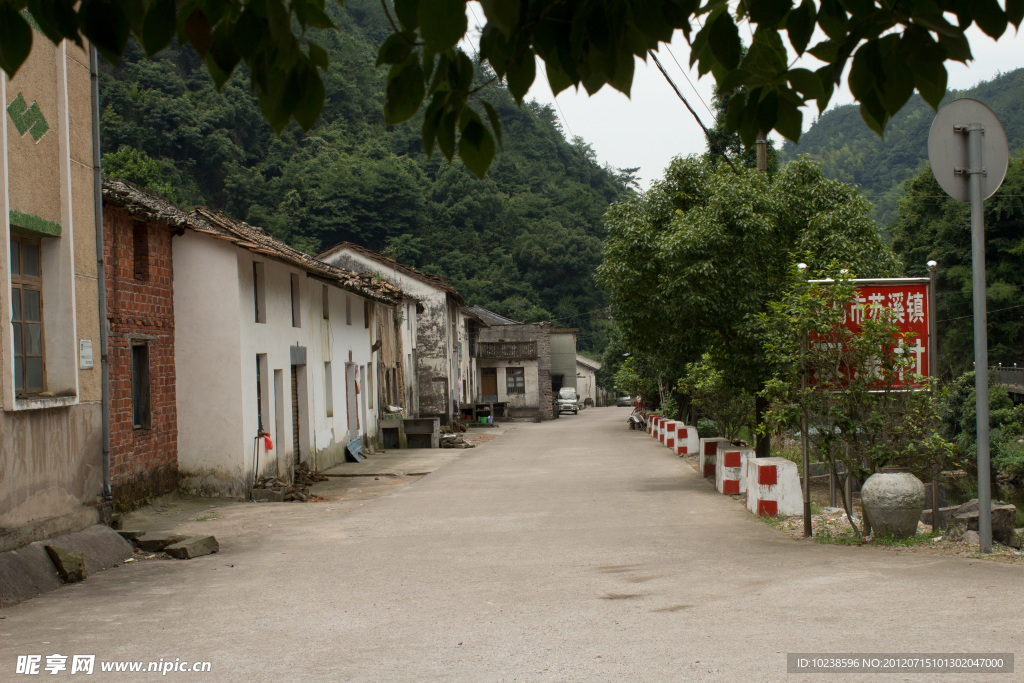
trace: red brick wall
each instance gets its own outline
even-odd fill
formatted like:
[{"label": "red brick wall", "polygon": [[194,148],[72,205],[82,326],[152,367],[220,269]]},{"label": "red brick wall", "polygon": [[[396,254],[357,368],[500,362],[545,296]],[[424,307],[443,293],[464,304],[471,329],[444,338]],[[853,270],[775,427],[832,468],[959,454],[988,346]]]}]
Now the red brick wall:
[{"label": "red brick wall", "polygon": [[[177,441],[172,258],[172,231],[162,223],[138,223],[121,207],[104,204],[104,239],[107,293],[107,315],[110,322],[109,343],[109,371],[111,454],[111,480],[114,499],[123,507],[129,507],[148,496],[166,493],[177,488]],[[149,346],[151,429],[134,429],[131,377],[131,348],[133,341],[145,341]],[[147,240],[148,254],[143,268],[137,272],[136,248],[143,246],[138,240]]]}]

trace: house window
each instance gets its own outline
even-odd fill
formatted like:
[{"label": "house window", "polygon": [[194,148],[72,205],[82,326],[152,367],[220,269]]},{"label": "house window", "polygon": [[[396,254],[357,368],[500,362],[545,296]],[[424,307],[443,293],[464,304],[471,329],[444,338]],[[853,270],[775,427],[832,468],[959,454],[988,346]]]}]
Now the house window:
[{"label": "house window", "polygon": [[324,320],[328,320],[330,316],[329,315],[329,301],[328,286],[323,284],[322,291],[322,316]]},{"label": "house window", "polygon": [[364,328],[368,329],[370,328],[371,310],[371,302],[364,300]]},{"label": "house window", "polygon": [[133,428],[138,429],[150,429],[152,424],[151,418],[149,345],[144,342],[132,344],[131,349],[131,369],[133,420]]},{"label": "house window", "polygon": [[326,417],[333,417],[333,384],[331,362],[324,362],[324,379],[325,395]]},{"label": "house window", "polygon": [[265,284],[265,264],[261,262],[253,262],[254,303],[255,307],[255,323],[266,323],[266,307]]},{"label": "house window", "polygon": [[257,375],[256,380],[258,433],[266,433],[269,426],[269,390],[268,363],[267,354],[256,354],[256,363]]},{"label": "house window", "polygon": [[301,312],[300,289],[300,284],[299,275],[293,273],[290,278],[291,284],[291,302],[292,326],[296,328],[301,328]]},{"label": "house window", "polygon": [[13,336],[15,371],[15,391],[17,395],[38,394],[46,389],[42,306],[41,241],[19,236],[11,236],[11,271]]},{"label": "house window", "polygon": [[520,367],[507,367],[506,371],[507,393],[510,395],[514,394],[525,395],[525,377],[524,368]]},{"label": "house window", "polygon": [[145,281],[149,279],[149,234],[147,225],[144,222],[133,221],[133,245],[134,279]]},{"label": "house window", "polygon": [[346,293],[345,296],[346,323],[348,325],[352,325],[352,317],[351,296]]}]

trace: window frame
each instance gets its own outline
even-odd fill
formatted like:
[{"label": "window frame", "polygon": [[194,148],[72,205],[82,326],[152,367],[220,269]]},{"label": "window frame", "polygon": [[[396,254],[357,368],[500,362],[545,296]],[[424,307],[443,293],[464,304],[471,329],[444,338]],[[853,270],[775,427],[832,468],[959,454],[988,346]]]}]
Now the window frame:
[{"label": "window frame", "polygon": [[[46,392],[48,384],[47,377],[45,319],[43,288],[42,239],[11,232],[10,243],[19,243],[17,264],[13,263],[13,247],[11,251],[12,260],[10,272],[12,306],[11,315],[15,373],[14,382],[16,397],[37,396]],[[41,376],[42,386],[38,389],[27,390],[28,371],[27,338],[24,305],[24,290],[37,291],[39,300],[40,352],[39,356],[30,356],[33,358],[40,357],[42,366]],[[37,249],[38,262],[37,267],[38,276],[28,276],[24,274],[24,244],[33,244]],[[21,360],[21,390],[18,389],[17,360],[20,356]],[[15,297],[18,297],[19,318],[15,320],[13,305]],[[18,355],[17,350],[20,340],[22,353]],[[15,332],[14,325],[20,325],[19,332]]]},{"label": "window frame", "polygon": [[133,249],[132,253],[133,263],[133,279],[140,281],[149,281],[150,277],[150,261],[149,226],[144,222],[136,220],[132,222],[132,229]]},{"label": "window frame", "polygon": [[253,261],[254,306],[255,308],[255,323],[260,324],[264,324],[267,322],[266,307],[265,264],[260,261]]},{"label": "window frame", "polygon": [[[130,346],[129,371],[130,377],[133,423],[133,431],[152,430],[152,398],[151,347],[148,340],[132,340]],[[137,373],[136,352],[139,348],[145,351],[145,364],[142,372]],[[139,396],[139,389],[143,390],[144,394]],[[140,411],[142,420],[138,420]]]},{"label": "window frame", "polygon": [[292,328],[301,328],[301,281],[298,273],[290,273],[290,280]]},{"label": "window frame", "polygon": [[510,367],[505,368],[506,382],[506,395],[525,395],[525,368],[521,367]]}]

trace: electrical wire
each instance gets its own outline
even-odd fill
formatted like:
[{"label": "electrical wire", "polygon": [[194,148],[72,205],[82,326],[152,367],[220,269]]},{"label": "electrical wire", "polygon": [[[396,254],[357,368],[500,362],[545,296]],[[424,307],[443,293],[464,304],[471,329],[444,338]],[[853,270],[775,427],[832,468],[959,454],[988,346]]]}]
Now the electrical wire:
[{"label": "electrical wire", "polygon": [[682,74],[689,84],[710,115],[715,119],[715,115],[703,99],[683,68],[679,63],[672,52],[669,44],[665,42],[665,47]]},{"label": "electrical wire", "polygon": [[[993,313],[1022,308],[1024,308],[1024,304],[1020,304],[1022,305],[1018,305],[997,309],[987,310],[985,315]],[[962,316],[937,321],[937,323],[941,323],[959,320],[968,318],[972,318],[974,317],[973,313],[968,315]]]},{"label": "electrical wire", "polygon": [[693,116],[704,132],[710,144],[715,147],[728,164],[735,174],[739,175],[738,171],[729,158],[714,139],[707,128],[671,78],[653,51],[649,50],[648,52],[654,61],[656,65],[677,95]]}]

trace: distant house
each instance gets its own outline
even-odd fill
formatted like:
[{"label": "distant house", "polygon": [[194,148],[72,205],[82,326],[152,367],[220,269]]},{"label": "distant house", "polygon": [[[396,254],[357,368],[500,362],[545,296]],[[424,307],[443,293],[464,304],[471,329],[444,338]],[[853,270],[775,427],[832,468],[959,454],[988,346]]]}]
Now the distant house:
[{"label": "distant house", "polygon": [[[151,274],[163,277],[163,264],[170,258],[170,288],[128,283],[128,289],[160,313],[159,323],[173,316],[173,367],[166,368],[168,344],[157,335],[136,332],[144,317],[124,327],[120,345],[131,350],[118,356],[117,376],[131,377],[131,383],[112,384],[112,405],[117,405],[120,429],[132,433],[123,437],[125,473],[136,478],[157,477],[152,467],[161,462],[160,440],[147,435],[149,429],[159,434],[162,422],[157,406],[167,407],[171,395],[177,424],[177,474],[182,490],[209,495],[245,495],[257,474],[288,477],[301,462],[322,470],[343,460],[346,443],[354,439],[376,440],[378,412],[396,390],[379,382],[375,367],[400,367],[401,347],[393,322],[400,293],[394,286],[322,263],[291,248],[258,228],[205,208],[187,213],[162,199],[118,180],[104,183],[104,198],[127,265],[148,261]],[[127,300],[114,310],[127,320],[140,315]],[[125,280],[138,279],[122,268],[119,284],[108,277],[108,287],[126,287]]]},{"label": "distant house", "polygon": [[599,389],[596,382],[596,373],[601,367],[601,363],[581,355],[577,354],[576,361],[576,388],[580,403],[588,407],[599,405]]},{"label": "distant house", "polygon": [[53,535],[77,532],[100,521],[106,491],[103,428],[101,346],[99,306],[101,281],[98,265],[94,147],[89,50],[65,41],[56,45],[36,31],[29,54],[14,79],[0,71],[0,91],[4,95],[0,141],[0,230],[4,242],[0,254],[0,448],[0,552]]},{"label": "distant house", "polygon": [[442,278],[420,272],[382,255],[348,242],[342,242],[320,253],[316,258],[336,267],[377,277],[401,289],[403,297],[398,309],[402,339],[410,344],[405,349],[405,384],[408,388],[411,414],[418,417],[439,417],[446,425],[457,411],[459,403],[467,401],[472,394],[470,379],[469,333],[462,310],[467,305],[462,296]]},{"label": "distant house", "polygon": [[561,388],[566,387],[576,388],[576,361],[577,357],[576,348],[576,334],[579,328],[558,328],[550,330],[551,338],[551,361],[552,391],[556,395]]}]

